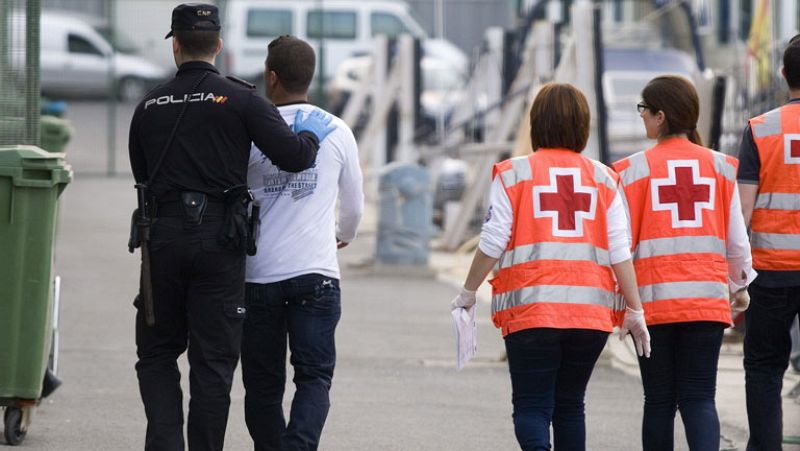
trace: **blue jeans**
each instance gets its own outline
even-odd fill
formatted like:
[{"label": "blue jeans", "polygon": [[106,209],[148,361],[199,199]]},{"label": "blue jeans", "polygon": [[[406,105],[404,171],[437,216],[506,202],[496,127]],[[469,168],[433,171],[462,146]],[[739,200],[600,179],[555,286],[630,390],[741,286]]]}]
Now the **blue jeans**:
[{"label": "blue jeans", "polygon": [[[336,357],[334,335],[341,313],[339,280],[316,274],[309,274],[274,283],[246,285],[246,299],[247,313],[244,324],[242,348],[242,370],[245,389],[245,419],[256,450],[316,450],[330,405],[329,395]],[[282,405],[286,379],[286,361],[287,335],[294,373],[295,393],[287,426]]]},{"label": "blue jeans", "polygon": [[585,421],[584,404],[585,390],[596,362],[607,340],[608,333],[594,330],[537,328],[519,331],[506,336],[505,340],[512,386],[513,417],[516,436],[522,450],[551,450],[549,429],[552,421],[555,449],[580,451],[585,449]]},{"label": "blue jeans", "polygon": [[749,286],[751,301],[749,309],[745,313],[744,363],[746,387],[746,399],[750,436],[747,446],[747,451],[766,451],[781,450],[782,432],[782,405],[781,394],[784,374],[788,366],[791,349],[791,329],[794,319],[800,311],[800,286],[777,288],[766,287],[754,283]]},{"label": "blue jeans", "polygon": [[720,351],[725,325],[717,322],[688,322],[648,326],[651,339],[651,358],[638,358],[645,397],[642,433],[643,451],[674,450],[674,421],[676,410],[680,410],[690,451],[719,450],[720,426],[715,404],[717,370]]}]

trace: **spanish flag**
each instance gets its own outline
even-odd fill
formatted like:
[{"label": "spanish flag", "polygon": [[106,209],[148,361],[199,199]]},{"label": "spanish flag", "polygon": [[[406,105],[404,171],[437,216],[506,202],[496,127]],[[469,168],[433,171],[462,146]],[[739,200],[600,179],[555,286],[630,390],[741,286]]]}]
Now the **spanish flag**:
[{"label": "spanish flag", "polygon": [[757,0],[749,34],[748,43],[748,53],[754,59],[755,73],[755,87],[760,90],[769,86],[771,75],[772,77],[771,62],[773,49],[772,34],[772,14],[770,0]]}]

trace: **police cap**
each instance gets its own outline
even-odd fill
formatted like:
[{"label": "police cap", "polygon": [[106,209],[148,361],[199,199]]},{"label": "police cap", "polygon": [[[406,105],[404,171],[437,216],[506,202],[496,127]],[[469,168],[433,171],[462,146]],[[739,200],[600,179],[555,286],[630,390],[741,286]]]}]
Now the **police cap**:
[{"label": "police cap", "polygon": [[218,9],[215,5],[196,3],[181,4],[173,9],[172,16],[171,31],[165,36],[165,40],[173,35],[173,31],[178,30],[203,30],[216,31],[221,29],[219,17]]}]

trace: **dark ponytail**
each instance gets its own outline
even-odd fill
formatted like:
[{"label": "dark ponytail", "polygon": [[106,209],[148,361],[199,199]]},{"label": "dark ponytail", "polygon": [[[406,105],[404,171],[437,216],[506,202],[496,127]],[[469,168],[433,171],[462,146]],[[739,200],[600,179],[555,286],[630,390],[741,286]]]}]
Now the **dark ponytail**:
[{"label": "dark ponytail", "polygon": [[642,91],[642,101],[651,108],[652,112],[663,111],[666,119],[665,123],[666,127],[662,132],[662,136],[685,133],[690,141],[703,147],[703,141],[696,127],[699,116],[699,98],[696,90],[692,83],[680,76],[659,76],[650,81]]},{"label": "dark ponytail", "polygon": [[689,133],[688,134],[688,138],[691,142],[700,146],[704,146],[704,144],[701,136],[697,130],[696,128]]}]

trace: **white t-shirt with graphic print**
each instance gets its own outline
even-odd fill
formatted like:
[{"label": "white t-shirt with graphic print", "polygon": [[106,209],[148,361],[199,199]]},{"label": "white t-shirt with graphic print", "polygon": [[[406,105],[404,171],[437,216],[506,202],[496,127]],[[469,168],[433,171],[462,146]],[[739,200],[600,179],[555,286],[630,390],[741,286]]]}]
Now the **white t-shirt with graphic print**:
[{"label": "white t-shirt with graphic print", "polygon": [[[332,123],[337,127],[321,143],[314,166],[299,173],[291,173],[280,170],[253,145],[251,152],[248,173],[248,184],[261,209],[260,214],[261,224],[256,255],[247,257],[246,281],[253,283],[272,283],[315,272],[333,278],[340,278],[336,240],[348,242],[354,240],[363,210],[362,174],[359,164],[357,144],[350,128],[335,115]],[[277,107],[289,126],[293,125],[296,112],[300,110],[307,114],[318,108],[305,102]],[[339,202],[338,225],[336,215],[337,198]]]}]

